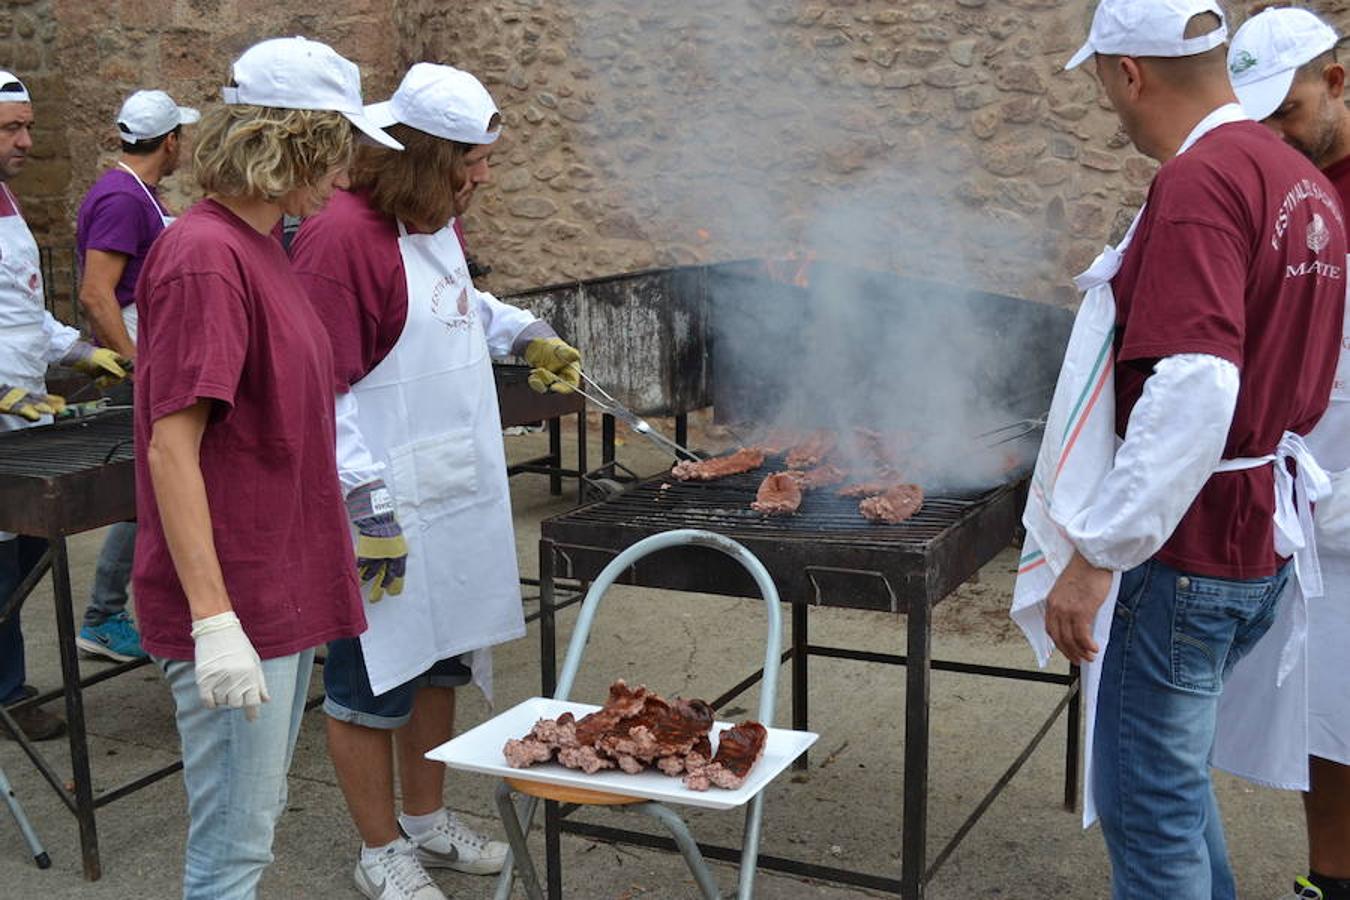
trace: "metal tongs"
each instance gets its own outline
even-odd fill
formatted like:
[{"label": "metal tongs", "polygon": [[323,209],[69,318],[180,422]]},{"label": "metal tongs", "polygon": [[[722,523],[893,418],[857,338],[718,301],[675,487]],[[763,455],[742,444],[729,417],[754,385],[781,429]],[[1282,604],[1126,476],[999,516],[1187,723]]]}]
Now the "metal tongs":
[{"label": "metal tongs", "polygon": [[662,449],[675,453],[680,459],[699,460],[700,456],[656,430],[645,420],[626,407],[610,394],[583,371],[580,377],[595,393],[589,393],[576,386],[574,391],[597,407],[603,412],[623,422],[634,432],[643,436]]},{"label": "metal tongs", "polygon": [[993,447],[1012,442],[1036,432],[1044,428],[1049,414],[1043,416],[1026,418],[1018,420],[976,435],[977,440],[993,438],[986,446]]}]

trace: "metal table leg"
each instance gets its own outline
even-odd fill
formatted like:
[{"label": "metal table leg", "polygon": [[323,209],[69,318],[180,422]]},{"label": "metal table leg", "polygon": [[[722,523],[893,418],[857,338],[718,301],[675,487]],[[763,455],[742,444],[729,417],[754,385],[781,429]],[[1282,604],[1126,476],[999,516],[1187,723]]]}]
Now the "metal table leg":
[{"label": "metal table leg", "polygon": [[601,446],[602,464],[612,463],[615,459],[616,425],[614,417],[608,414],[603,414],[601,422],[602,426],[602,441]]},{"label": "metal table leg", "polygon": [[683,447],[688,447],[688,414],[682,413],[674,416],[675,442]]},{"label": "metal table leg", "polygon": [[585,474],[589,471],[587,458],[588,454],[587,442],[588,434],[588,424],[586,411],[584,407],[577,414],[577,501],[579,505],[585,500]]},{"label": "metal table leg", "polygon": [[[808,608],[805,602],[794,600],[791,605],[792,681],[792,711],[793,729],[800,731],[808,730],[808,667],[809,651],[808,628]],[[794,761],[794,767],[799,770],[805,770],[808,766],[808,752],[803,752],[799,758]]]},{"label": "metal table leg", "polygon": [[547,895],[550,900],[562,900],[561,841],[561,817],[558,801],[545,801],[545,834]]},{"label": "metal table leg", "polygon": [[549,464],[554,471],[549,473],[550,485],[550,493],[555,496],[560,495],[562,491],[562,476],[556,471],[562,467],[561,437],[561,421],[559,417],[555,417],[548,420],[547,424],[549,437]]},{"label": "metal table leg", "polygon": [[552,697],[556,690],[557,664],[554,573],[555,559],[553,542],[543,538],[540,542],[539,571],[539,584],[540,590],[539,607],[540,641],[541,696]]},{"label": "metal table leg", "polygon": [[928,606],[923,600],[910,604],[907,615],[907,641],[905,737],[903,804],[901,894],[907,900],[922,900],[925,884],[929,747],[929,725],[931,638]]},{"label": "metal table leg", "polygon": [[1079,771],[1082,703],[1081,674],[1079,667],[1073,664],[1070,668],[1070,676],[1073,680],[1069,689],[1074,692],[1069,705],[1066,727],[1067,731],[1065,765],[1064,796],[1064,808],[1070,812],[1077,808],[1079,785]]},{"label": "metal table leg", "polygon": [[56,618],[66,710],[68,734],[75,791],[75,812],[79,825],[84,873],[86,880],[98,880],[101,876],[94,802],[77,651],[66,539],[61,535],[50,540]]}]

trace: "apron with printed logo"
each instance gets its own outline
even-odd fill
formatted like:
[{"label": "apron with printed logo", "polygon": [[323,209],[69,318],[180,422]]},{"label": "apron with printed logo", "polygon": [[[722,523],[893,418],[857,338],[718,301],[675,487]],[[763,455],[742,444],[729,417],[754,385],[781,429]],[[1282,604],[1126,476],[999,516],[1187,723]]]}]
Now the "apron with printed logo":
[{"label": "apron with printed logo", "polygon": [[402,335],[387,357],[351,389],[358,403],[358,421],[370,452],[385,465],[385,475],[409,549],[404,592],[365,606],[369,628],[360,638],[373,691],[378,695],[422,673],[438,660],[473,650],[474,681],[490,696],[491,663],[487,647],[525,635],[515,543],[498,404],[484,326],[459,242],[449,226],[431,234],[409,234],[400,222],[398,242],[407,284],[408,312]]}]

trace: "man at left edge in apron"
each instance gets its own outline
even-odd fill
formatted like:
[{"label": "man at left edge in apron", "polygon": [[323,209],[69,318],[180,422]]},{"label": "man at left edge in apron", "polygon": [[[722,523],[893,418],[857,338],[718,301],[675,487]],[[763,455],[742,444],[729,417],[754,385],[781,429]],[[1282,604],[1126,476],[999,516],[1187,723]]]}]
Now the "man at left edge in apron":
[{"label": "man at left edge in apron", "polygon": [[[15,74],[0,70],[0,414],[0,432],[50,423],[52,413],[64,406],[62,399],[46,394],[45,378],[48,365],[57,362],[77,368],[109,385],[125,378],[127,361],[110,349],[96,347],[81,339],[78,331],[60,323],[45,309],[39,250],[8,182],[22,172],[33,144],[34,115],[29,90]],[[32,696],[33,688],[25,684],[26,668],[19,610],[0,622],[0,703],[11,705]],[[0,606],[4,605],[46,551],[45,539],[0,532]],[[36,706],[11,713],[17,724],[31,740],[52,739],[65,733],[64,721]]]},{"label": "man at left edge in apron", "polygon": [[[138,275],[153,243],[174,219],[157,194],[162,181],[176,171],[184,150],[183,126],[197,122],[201,116],[196,109],[178,106],[164,90],[138,90],[126,98],[115,119],[122,152],[120,159],[94,182],[79,206],[76,224],[76,250],[80,273],[79,298],[98,342],[128,358],[134,358],[138,316],[134,298]],[[76,642],[83,655],[121,662],[145,657],[138,632],[127,611],[136,531],[135,521],[112,524],[99,554],[89,600]],[[111,394],[113,404],[130,407],[132,385],[129,381]]]},{"label": "man at left edge in apron", "polygon": [[[451,66],[417,63],[390,100],[366,109],[406,147],[401,153],[360,146],[351,171],[351,190],[338,192],[324,212],[304,221],[291,248],[294,266],[330,336],[336,365],[339,470],[357,537],[357,557],[367,589],[367,631],[358,638],[330,642],[324,672],[329,751],[362,845],[353,873],[359,890],[373,900],[440,900],[443,896],[426,869],[449,868],[471,874],[494,874],[505,864],[507,845],[476,832],[444,806],[445,767],[423,754],[454,736],[455,687],[473,682],[490,697],[491,647],[525,634],[504,447],[491,359],[516,354],[535,367],[529,382],[536,390],[570,391],[580,379],[580,354],[537,317],[474,287],[455,226],[480,185],[489,181],[489,159],[501,129],[496,104],[476,77]],[[397,535],[406,542],[406,559],[380,563],[372,550]],[[396,750],[402,809],[396,817],[393,771]]]}]

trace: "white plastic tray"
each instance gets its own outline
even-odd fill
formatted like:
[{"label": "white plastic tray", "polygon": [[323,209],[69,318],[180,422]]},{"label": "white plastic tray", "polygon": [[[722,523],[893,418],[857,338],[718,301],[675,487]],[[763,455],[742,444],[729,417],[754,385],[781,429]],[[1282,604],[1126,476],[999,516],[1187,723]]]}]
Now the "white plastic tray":
[{"label": "white plastic tray", "polygon": [[[600,708],[594,705],[534,697],[428,752],[426,756],[453,768],[499,776],[626,795],[667,802],[721,810],[736,808],[751,799],[819,738],[815,733],[769,728],[764,754],[752,769],[744,785],[733,792],[712,786],[707,792],[691,791],[683,785],[681,777],[670,777],[652,769],[633,776],[614,769],[588,774],[552,762],[518,770],[507,765],[502,748],[508,739],[525,737],[540,718],[555,718],[570,710],[578,719]],[[720,732],[731,727],[733,723],[717,721],[710,736],[715,751]]]}]

